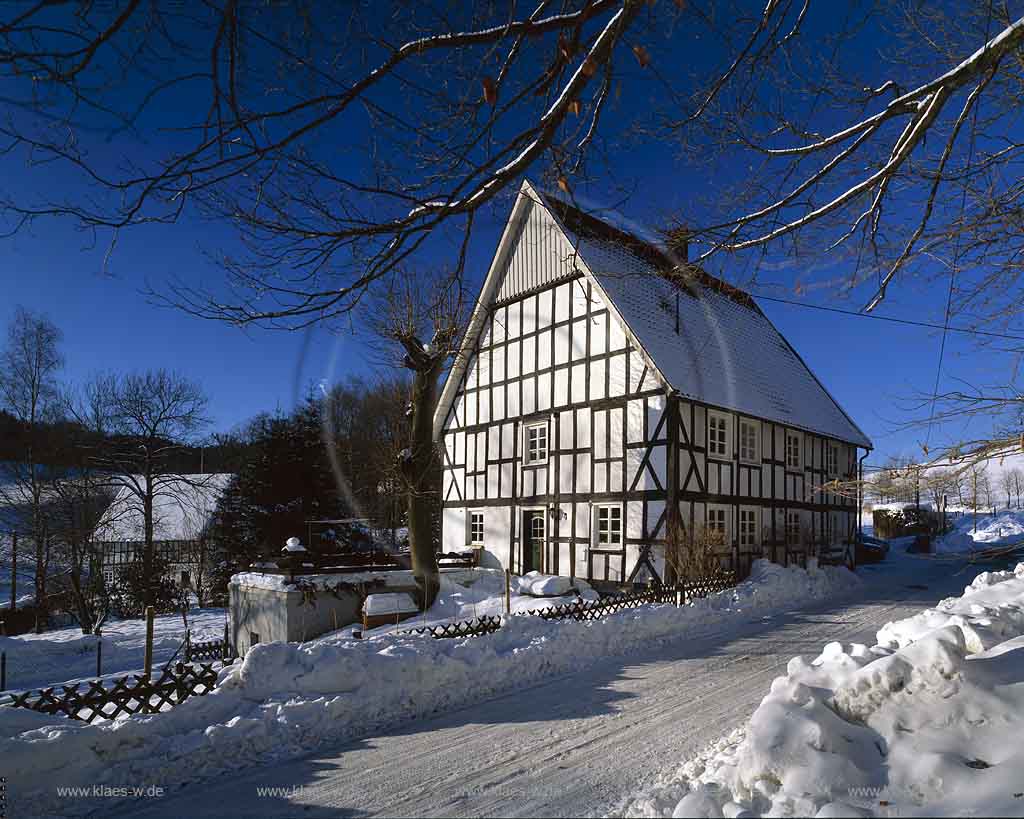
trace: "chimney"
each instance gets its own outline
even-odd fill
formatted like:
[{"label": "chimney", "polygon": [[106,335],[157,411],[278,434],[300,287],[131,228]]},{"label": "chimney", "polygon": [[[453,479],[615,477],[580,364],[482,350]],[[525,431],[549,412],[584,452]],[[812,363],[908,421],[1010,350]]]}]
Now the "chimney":
[{"label": "chimney", "polygon": [[689,262],[688,255],[688,248],[690,232],[685,226],[678,226],[667,231],[665,235],[666,246],[673,258],[673,262],[677,265],[685,265]]}]

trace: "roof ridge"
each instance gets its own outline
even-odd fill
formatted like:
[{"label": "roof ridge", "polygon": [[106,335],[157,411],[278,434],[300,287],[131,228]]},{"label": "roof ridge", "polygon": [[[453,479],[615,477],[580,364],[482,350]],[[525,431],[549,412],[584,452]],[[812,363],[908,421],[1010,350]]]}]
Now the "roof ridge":
[{"label": "roof ridge", "polygon": [[707,272],[704,268],[687,260],[681,263],[672,257],[669,251],[627,230],[583,210],[547,189],[538,189],[546,200],[545,205],[554,212],[566,227],[581,236],[617,242],[655,266],[660,276],[671,283],[680,286],[695,295],[687,286],[688,280],[697,280],[701,285],[720,292],[743,306],[755,308],[753,296],[742,289]]}]

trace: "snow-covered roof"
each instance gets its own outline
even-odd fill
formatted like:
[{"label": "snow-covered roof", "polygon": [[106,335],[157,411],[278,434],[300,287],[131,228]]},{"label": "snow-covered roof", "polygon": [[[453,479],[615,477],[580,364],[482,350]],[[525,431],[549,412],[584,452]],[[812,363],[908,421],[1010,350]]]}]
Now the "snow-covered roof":
[{"label": "snow-covered roof", "polygon": [[843,410],[812,371],[748,295],[695,269],[679,284],[662,275],[672,266],[661,248],[622,233],[622,228],[611,224],[602,236],[602,219],[573,212],[564,202],[546,201],[576,250],[579,261],[587,268],[666,381],[684,397],[870,448],[873,444]]},{"label": "snow-covered roof", "polygon": [[[584,214],[558,194],[542,192],[525,181],[504,230],[462,342],[461,350],[446,381],[434,418],[434,435],[438,438],[471,356],[467,355],[485,325],[487,313],[499,294],[506,263],[514,249],[519,226],[533,207],[540,207],[573,250],[570,271],[580,271],[595,283],[662,381],[684,396],[714,406],[830,437],[870,449],[871,442],[758,307],[752,297],[692,266],[673,281],[665,276],[674,266],[670,252],[646,231],[613,212],[589,206]],[[562,246],[562,242],[546,241],[545,247]],[[679,320],[676,332],[677,297]]]},{"label": "snow-covered roof", "polygon": [[[195,539],[206,530],[222,494],[233,476],[228,473],[165,475],[155,481],[154,514],[154,539],[158,541]],[[141,476],[124,477],[121,486],[94,534],[95,539],[100,542],[144,540],[144,520],[141,501],[132,487],[145,487],[145,478]]]}]

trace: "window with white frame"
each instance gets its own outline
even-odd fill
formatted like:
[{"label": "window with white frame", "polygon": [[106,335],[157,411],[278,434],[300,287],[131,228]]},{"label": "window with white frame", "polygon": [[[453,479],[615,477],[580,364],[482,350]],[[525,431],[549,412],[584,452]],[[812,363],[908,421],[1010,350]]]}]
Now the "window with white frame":
[{"label": "window with white frame", "polygon": [[790,510],[786,512],[785,532],[787,545],[796,546],[800,544],[801,534],[801,524],[799,511]]},{"label": "window with white frame", "polygon": [[525,445],[526,463],[530,464],[546,462],[548,458],[548,427],[547,422],[529,424],[526,428],[526,440]]},{"label": "window with white frame", "polygon": [[739,428],[739,454],[740,460],[749,463],[756,463],[758,460],[758,424],[747,421],[740,421]]},{"label": "window with white frame", "polygon": [[622,505],[604,505],[597,507],[597,547],[622,547]]},{"label": "window with white frame", "polygon": [[469,541],[471,545],[484,545],[484,513],[481,511],[474,511],[470,513],[470,521],[469,532],[470,536]]},{"label": "window with white frame", "polygon": [[799,468],[802,466],[801,457],[801,442],[799,434],[788,432],[786,434],[786,466],[789,468]]},{"label": "window with white frame", "polygon": [[708,411],[708,455],[728,458],[728,420],[727,416]]},{"label": "window with white frame", "polygon": [[829,475],[836,475],[838,471],[838,446],[835,444],[826,444],[826,470]]},{"label": "window with white frame", "polygon": [[706,526],[708,533],[720,537],[723,543],[726,543],[727,531],[727,523],[726,510],[723,508],[708,508],[706,515]]},{"label": "window with white frame", "polygon": [[741,509],[739,513],[739,543],[740,547],[752,547],[756,544],[757,538],[757,511],[750,509]]}]

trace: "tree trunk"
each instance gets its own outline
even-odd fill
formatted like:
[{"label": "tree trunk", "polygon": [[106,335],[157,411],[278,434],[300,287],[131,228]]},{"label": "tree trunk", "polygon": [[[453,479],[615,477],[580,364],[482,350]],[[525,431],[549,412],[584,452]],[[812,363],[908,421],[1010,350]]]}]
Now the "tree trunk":
[{"label": "tree trunk", "polygon": [[36,527],[35,534],[36,571],[35,576],[35,634],[41,634],[45,629],[48,622],[46,596],[46,532],[45,527]]},{"label": "tree trunk", "polygon": [[413,574],[422,594],[424,611],[430,607],[436,598],[440,585],[439,573],[432,533],[430,490],[430,474],[435,465],[432,422],[437,400],[437,382],[441,362],[433,362],[429,368],[415,370],[412,397],[412,417],[411,444],[408,456],[401,462],[407,485],[407,511]]},{"label": "tree trunk", "polygon": [[144,607],[154,606],[154,580],[152,576],[154,563],[153,489],[151,475],[147,474],[145,491],[143,500],[144,528],[143,577],[146,584],[144,598]]}]

